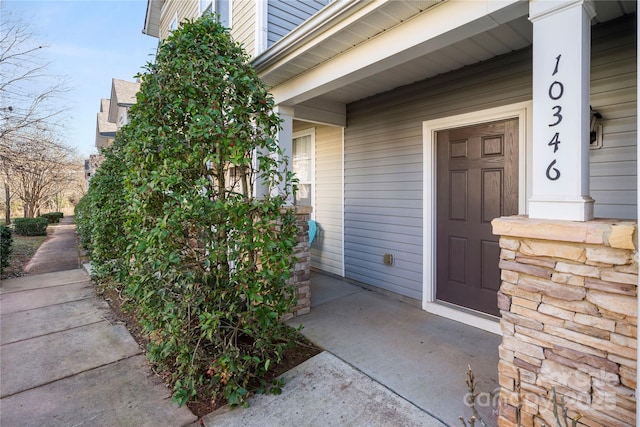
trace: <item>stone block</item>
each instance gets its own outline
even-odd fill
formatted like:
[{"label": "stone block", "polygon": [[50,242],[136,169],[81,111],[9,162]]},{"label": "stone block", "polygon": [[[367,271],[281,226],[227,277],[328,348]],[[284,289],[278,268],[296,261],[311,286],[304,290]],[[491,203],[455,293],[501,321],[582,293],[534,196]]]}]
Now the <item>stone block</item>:
[{"label": "stone block", "polygon": [[540,346],[527,343],[514,337],[505,336],[507,337],[503,337],[502,344],[506,349],[512,350],[517,353],[521,353],[532,357],[538,359],[542,359],[544,356],[543,350]]},{"label": "stone block", "polygon": [[637,387],[637,381],[636,370],[621,365],[620,370],[620,378],[621,384],[625,386],[631,390],[635,390]]},{"label": "stone block", "polygon": [[629,337],[624,335],[620,335],[615,333],[612,333],[610,337],[611,342],[615,344],[627,347],[637,347],[637,340],[634,338]]},{"label": "stone block", "polygon": [[[619,367],[617,363],[611,361],[604,357],[600,357],[579,352],[572,349],[560,347],[555,347],[552,349],[545,349],[545,358],[551,359],[569,365],[569,360],[577,364],[589,366],[596,370],[600,370],[617,374],[619,369]],[[557,359],[562,357],[562,360]],[[585,368],[585,371],[590,370]]]},{"label": "stone block", "polygon": [[545,325],[544,331],[551,335],[566,339],[575,343],[579,343],[584,346],[591,347],[605,352],[619,355],[624,357],[631,358],[635,357],[636,349],[623,346],[612,343],[610,340],[599,338],[573,331],[567,329],[549,325]]},{"label": "stone block", "polygon": [[530,300],[516,296],[511,297],[511,304],[513,304],[528,308],[534,310],[538,309],[539,302]]},{"label": "stone block", "polygon": [[[579,362],[575,360],[563,357],[552,351],[545,351],[545,355],[547,360],[551,360],[558,363],[593,376],[603,375],[605,371],[587,364]],[[604,361],[609,363],[614,369],[618,369],[616,364],[611,364],[613,363],[604,359]],[[617,375],[612,373],[611,373],[613,375]]]},{"label": "stone block", "polygon": [[586,257],[588,261],[617,265],[623,265],[628,263],[631,259],[631,255],[630,251],[622,249],[617,249],[604,246],[586,247]]},{"label": "stone block", "polygon": [[600,315],[598,308],[593,304],[587,301],[570,301],[554,298],[549,296],[545,296],[541,301],[545,304],[550,305],[564,309],[570,311],[577,313],[582,313],[596,316]]},{"label": "stone block", "polygon": [[506,282],[502,282],[501,286],[500,291],[506,295],[519,297],[527,299],[534,301],[541,302],[542,296],[540,293],[536,292],[527,291],[523,289],[515,284],[510,283]]},{"label": "stone block", "polygon": [[519,251],[526,255],[548,257],[558,258],[570,260],[582,261],[586,259],[585,254],[585,249],[579,245],[562,243],[554,240],[557,240],[559,236],[550,236],[550,240],[525,240],[521,242]]},{"label": "stone block", "polygon": [[584,286],[585,281],[584,277],[571,274],[564,273],[554,272],[551,279],[552,281],[557,283],[570,285],[573,286]]},{"label": "stone block", "polygon": [[556,241],[561,235],[563,241],[568,242],[599,244],[605,243],[605,233],[609,233],[611,227],[607,224],[593,221],[585,222],[576,222],[555,220],[533,219],[523,216],[511,216],[507,217],[496,218],[492,221],[493,233],[502,236],[547,240]]},{"label": "stone block", "polygon": [[533,277],[528,277],[524,276],[519,279],[518,286],[527,291],[541,293],[541,294],[564,300],[575,300],[580,301],[586,296],[586,290],[582,287],[572,286],[559,284],[545,279]]},{"label": "stone block", "polygon": [[499,291],[497,294],[497,306],[499,310],[509,311],[511,306],[512,300],[512,298]]},{"label": "stone block", "polygon": [[615,328],[615,332],[619,334],[631,337],[637,337],[637,327],[635,324],[631,324],[627,322],[621,321],[617,321],[616,324]]},{"label": "stone block", "polygon": [[539,380],[539,385],[544,385],[546,380],[553,385],[559,385],[564,386],[581,394],[589,394],[591,389],[591,376],[587,373],[582,372],[554,360],[547,359],[543,361],[540,371]]},{"label": "stone block", "polygon": [[560,347],[565,348],[571,348],[578,352],[606,358],[608,353],[607,352],[587,345],[574,339],[570,339],[554,334],[554,330],[564,330],[563,328],[546,324],[543,331],[536,331],[523,329],[522,331],[515,330],[516,332],[538,340],[545,343],[547,348],[556,348]]},{"label": "stone block", "polygon": [[525,274],[531,276],[547,279],[551,279],[551,270],[541,267],[524,264],[521,264],[517,262],[505,260],[500,260],[499,265],[500,269],[509,270]]},{"label": "stone block", "polygon": [[512,271],[503,269],[502,271],[501,269],[501,280],[508,282],[512,284],[516,284],[520,275],[516,272]]},{"label": "stone block", "polygon": [[609,354],[608,356],[607,354],[607,359],[613,362],[622,366],[626,366],[632,369],[637,369],[637,363],[635,357],[634,358],[630,358],[622,357],[618,355],[614,354]]},{"label": "stone block", "polygon": [[601,307],[609,311],[629,316],[637,317],[637,299],[630,296],[606,293],[590,290],[587,294],[587,300],[599,307]]},{"label": "stone block", "polygon": [[624,273],[613,270],[603,270],[600,276],[601,280],[624,284],[633,285],[637,286],[638,282],[638,275],[634,274]]},{"label": "stone block", "polygon": [[568,330],[574,331],[579,333],[606,340],[610,338],[611,333],[608,331],[594,327],[580,324],[573,322],[568,321],[564,323],[564,327]]},{"label": "stone block", "polygon": [[576,314],[572,311],[565,310],[556,306],[544,303],[539,305],[538,311],[545,314],[562,319],[572,321],[575,315]]},{"label": "stone block", "polygon": [[515,326],[520,326],[525,328],[537,330],[541,331],[543,328],[543,324],[539,321],[514,313],[510,312],[506,312],[502,314],[502,323],[507,323],[511,324]]},{"label": "stone block", "polygon": [[637,284],[625,284],[617,282],[613,282],[590,278],[586,278],[585,281],[585,286],[589,289],[597,290],[610,293],[614,293],[624,295],[635,296],[637,289]]},{"label": "stone block", "polygon": [[528,318],[538,322],[544,325],[550,324],[560,326],[564,324],[564,320],[562,319],[547,315],[543,313],[523,307],[519,306],[512,306],[512,312]]},{"label": "stone block", "polygon": [[501,375],[500,374],[498,381],[499,385],[503,388],[512,391],[514,391],[514,383],[515,385],[514,378],[513,378]]},{"label": "stone block", "polygon": [[518,239],[514,239],[506,237],[500,237],[499,242],[499,246],[503,249],[507,249],[512,251],[516,251],[519,249],[520,245],[520,240]]},{"label": "stone block", "polygon": [[549,258],[544,257],[526,256],[520,256],[515,257],[516,261],[520,263],[538,266],[550,269],[555,269],[556,260]]},{"label": "stone block", "polygon": [[638,264],[637,255],[636,253],[633,257],[633,262],[629,264],[616,266],[614,268],[615,271],[617,271],[630,274],[638,274]]},{"label": "stone block", "polygon": [[623,223],[619,224],[613,224],[610,229],[610,232],[608,236],[608,245],[614,248],[633,250],[637,249],[637,240],[635,236],[637,229],[637,224],[631,223]]},{"label": "stone block", "polygon": [[498,349],[499,351],[499,359],[507,362],[513,362],[514,358],[514,352],[513,350],[505,349],[501,344]]},{"label": "stone block", "polygon": [[589,277],[600,278],[600,270],[598,267],[583,265],[585,264],[577,264],[565,262],[558,262],[556,265],[556,270],[560,272],[567,273],[580,276]]},{"label": "stone block", "polygon": [[[519,358],[515,358],[513,363],[517,368],[521,368],[520,373],[521,371],[521,379],[530,383],[533,384],[535,383],[535,375],[539,372],[540,368],[540,364],[537,365],[531,364]],[[524,371],[534,375],[533,377],[525,377]]]},{"label": "stone block", "polygon": [[500,259],[511,260],[515,260],[516,258],[516,252],[506,249],[501,249],[500,255]]},{"label": "stone block", "polygon": [[[513,323],[504,321],[501,320],[500,324],[501,330],[504,335],[513,335],[515,331],[515,326]],[[509,313],[507,312],[502,311],[503,317],[505,316],[503,315]]]},{"label": "stone block", "polygon": [[517,351],[515,351],[514,354],[514,364],[516,359],[519,359],[531,365],[536,366],[540,366],[541,364],[541,359],[539,359]]},{"label": "stone block", "polygon": [[614,320],[608,319],[598,316],[594,316],[581,313],[576,313],[573,319],[574,322],[583,325],[589,326],[600,329],[605,331],[614,332],[616,327],[616,323]]}]

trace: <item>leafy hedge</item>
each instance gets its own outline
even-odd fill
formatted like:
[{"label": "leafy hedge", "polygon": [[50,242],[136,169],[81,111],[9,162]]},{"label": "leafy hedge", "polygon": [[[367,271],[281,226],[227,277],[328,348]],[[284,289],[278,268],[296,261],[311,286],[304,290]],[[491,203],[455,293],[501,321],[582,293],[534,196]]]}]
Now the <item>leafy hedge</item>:
[{"label": "leafy hedge", "polygon": [[135,105],[129,111],[130,123],[120,129],[98,172],[92,178],[89,191],[76,214],[80,232],[89,238],[92,264],[99,274],[116,277],[121,293],[131,300],[151,341],[147,355],[156,365],[173,373],[174,399],[182,405],[202,390],[213,400],[223,398],[232,404],[242,404],[251,393],[272,388],[264,379],[267,372],[282,359],[283,351],[293,340],[292,330],[278,320],[294,306],[294,293],[290,281],[297,230],[293,211],[283,208],[293,190],[292,179],[276,141],[281,119],[273,112],[274,102],[250,64],[250,58],[211,15],[184,23],[161,44],[154,64],[147,64]]},{"label": "leafy hedge", "polygon": [[2,274],[4,268],[8,266],[10,261],[10,257],[13,249],[13,241],[11,229],[8,227],[0,224],[0,274]]},{"label": "leafy hedge", "polygon": [[60,221],[64,216],[65,215],[61,212],[48,212],[50,213],[45,213],[39,216],[40,217],[46,218],[48,220],[49,224],[57,223],[61,222]]},{"label": "leafy hedge", "polygon": [[14,226],[16,234],[27,236],[42,236],[47,234],[47,227],[49,222],[47,218],[16,218],[14,221]]}]

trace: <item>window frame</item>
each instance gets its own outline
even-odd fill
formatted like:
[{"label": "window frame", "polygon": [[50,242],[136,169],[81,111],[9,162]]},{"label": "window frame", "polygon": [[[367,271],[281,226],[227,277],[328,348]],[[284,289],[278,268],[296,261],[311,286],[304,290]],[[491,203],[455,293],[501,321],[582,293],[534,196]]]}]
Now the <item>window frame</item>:
[{"label": "window frame", "polygon": [[227,28],[231,29],[232,25],[232,0],[199,0],[199,15],[201,16],[208,12],[213,14],[214,13],[218,13],[218,5],[219,1],[226,1],[228,5],[228,16],[225,17],[227,22]]},{"label": "window frame", "polygon": [[298,181],[301,184],[309,184],[311,188],[310,197],[312,210],[311,215],[311,219],[315,219],[316,193],[316,148],[315,127],[302,130],[293,133],[292,138],[291,166],[293,172],[293,162],[294,148],[296,143],[295,140],[301,138],[308,136],[310,137],[310,174],[311,178],[309,182]]}]

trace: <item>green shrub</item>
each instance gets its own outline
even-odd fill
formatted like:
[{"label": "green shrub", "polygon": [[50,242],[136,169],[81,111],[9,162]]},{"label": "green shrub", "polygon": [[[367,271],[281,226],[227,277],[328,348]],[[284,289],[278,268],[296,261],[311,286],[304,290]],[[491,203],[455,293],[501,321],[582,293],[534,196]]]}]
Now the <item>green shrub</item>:
[{"label": "green shrub", "polygon": [[85,225],[83,224],[81,234],[91,235],[91,251],[92,273],[95,278],[99,279],[122,274],[127,274],[127,264],[122,257],[129,243],[124,228],[125,216],[127,209],[124,192],[123,179],[125,164],[122,158],[121,147],[127,140],[127,133],[126,129],[117,134],[112,146],[107,149],[103,150],[104,160],[99,168],[91,179],[87,212],[83,212],[82,217],[88,217],[88,230],[84,231]]},{"label": "green shrub", "polygon": [[13,240],[11,230],[8,226],[0,225],[0,274],[2,274],[4,267],[8,267],[13,247]]},{"label": "green shrub", "polygon": [[92,230],[92,225],[93,217],[91,214],[91,190],[80,199],[74,209],[74,217],[76,226],[76,230],[80,238],[80,242],[83,248],[88,251],[91,252]]},{"label": "green shrub", "polygon": [[45,218],[16,218],[14,221],[15,232],[20,235],[27,236],[39,236],[46,235],[47,233],[48,220]]},{"label": "green shrub", "polygon": [[[98,189],[90,188],[96,208],[92,239],[95,251],[98,237],[114,232],[127,237],[117,244],[119,264],[127,273],[120,275],[126,296],[131,300],[151,341],[148,354],[153,363],[173,373],[174,398],[180,405],[193,398],[198,390],[205,390],[209,399],[226,398],[231,405],[244,403],[253,392],[274,386],[264,379],[268,371],[282,359],[284,349],[293,342],[292,330],[279,321],[296,303],[290,281],[297,230],[293,210],[283,208],[294,187],[276,140],[280,124],[272,98],[250,64],[250,58],[213,17],[207,16],[183,24],[160,45],[155,63],[147,65],[135,106],[129,111],[130,123],[117,132],[123,144],[120,159],[122,169],[123,199],[96,196]],[[253,197],[257,176],[266,197]],[[108,228],[118,226],[122,219],[123,231]],[[96,228],[97,221],[105,224]]]},{"label": "green shrub", "polygon": [[63,218],[64,214],[61,212],[52,212],[48,213],[45,213],[39,216],[47,219],[49,224],[59,223],[62,218]]}]

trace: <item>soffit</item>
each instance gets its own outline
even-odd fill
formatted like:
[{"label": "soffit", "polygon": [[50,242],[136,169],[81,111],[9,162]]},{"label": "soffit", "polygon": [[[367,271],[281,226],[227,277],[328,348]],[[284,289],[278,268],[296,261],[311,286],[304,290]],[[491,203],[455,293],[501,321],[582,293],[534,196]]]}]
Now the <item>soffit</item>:
[{"label": "soffit", "polygon": [[[327,92],[322,95],[321,99],[334,102],[348,103],[404,85],[457,69],[529,46],[533,42],[532,25],[528,19],[527,7],[521,8],[522,15],[486,31],[447,46],[428,54]],[[287,61],[261,69],[258,63],[257,68],[264,81],[271,86],[277,86],[287,81],[346,53],[373,38],[423,13],[429,13],[429,8],[438,5],[439,1],[417,2],[391,1],[342,29],[331,37],[292,57]],[[636,11],[636,2],[627,0],[603,0],[595,2],[597,15],[592,24],[605,22]]]}]

